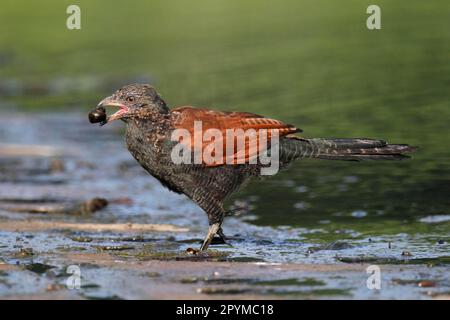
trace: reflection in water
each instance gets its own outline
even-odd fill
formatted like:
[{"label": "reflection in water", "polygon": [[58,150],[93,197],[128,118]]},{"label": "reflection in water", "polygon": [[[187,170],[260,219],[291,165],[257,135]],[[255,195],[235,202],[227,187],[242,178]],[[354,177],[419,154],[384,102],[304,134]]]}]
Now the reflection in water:
[{"label": "reflection in water", "polygon": [[[261,217],[255,223],[270,225],[282,225],[311,226],[324,219],[328,219],[338,224],[347,224],[354,225],[360,230],[376,232],[371,224],[389,220],[392,224],[403,224],[414,221],[420,216],[446,214],[450,206],[448,195],[450,191],[449,166],[443,161],[434,161],[434,168],[423,168],[422,161],[419,157],[410,161],[377,163],[371,162],[358,163],[348,162],[301,161],[292,166],[289,171],[264,182],[255,182],[248,189],[243,191],[245,195],[257,195],[259,200],[254,203],[254,212]],[[382,228],[382,232],[397,233],[395,227],[391,229]]]}]

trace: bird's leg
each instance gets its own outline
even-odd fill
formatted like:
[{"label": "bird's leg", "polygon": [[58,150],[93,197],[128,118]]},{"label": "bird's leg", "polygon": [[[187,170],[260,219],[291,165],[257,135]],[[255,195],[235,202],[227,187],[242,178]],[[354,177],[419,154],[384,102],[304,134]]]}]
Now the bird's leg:
[{"label": "bird's leg", "polygon": [[225,213],[221,202],[214,199],[201,193],[197,193],[198,199],[193,198],[200,206],[206,213],[208,217],[209,226],[210,226],[207,234],[200,248],[200,251],[205,251],[209,246],[213,240],[215,235],[218,233],[223,235],[223,232],[221,232],[221,226],[225,216]]},{"label": "bird's leg", "polygon": [[210,227],[206,236],[200,249],[200,251],[206,251],[209,246],[215,235],[219,230],[221,225],[221,223],[213,223]]},{"label": "bird's leg", "polygon": [[223,231],[222,227],[220,227],[217,233],[218,235],[225,244],[227,239],[227,238]]}]

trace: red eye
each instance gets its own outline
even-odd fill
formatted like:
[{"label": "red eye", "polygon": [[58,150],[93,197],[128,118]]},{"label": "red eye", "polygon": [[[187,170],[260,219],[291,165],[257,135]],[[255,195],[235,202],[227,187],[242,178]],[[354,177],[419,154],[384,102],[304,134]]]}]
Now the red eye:
[{"label": "red eye", "polygon": [[126,101],[131,102],[135,101],[134,100],[134,97],[132,96],[128,96],[126,99]]}]

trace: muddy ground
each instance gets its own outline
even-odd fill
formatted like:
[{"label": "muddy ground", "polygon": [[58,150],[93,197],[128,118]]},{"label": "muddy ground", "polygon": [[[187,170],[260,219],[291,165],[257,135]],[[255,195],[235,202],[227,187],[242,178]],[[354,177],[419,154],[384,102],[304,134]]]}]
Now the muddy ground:
[{"label": "muddy ground", "polygon": [[[207,222],[203,212],[184,197],[167,191],[137,165],[125,149],[120,135],[121,125],[101,129],[88,124],[84,114],[37,115],[15,113],[2,115],[0,125],[0,299],[208,299],[227,298],[250,299],[315,299],[319,298],[356,299],[444,299],[450,298],[448,227],[449,215],[425,215],[416,221],[424,231],[412,234],[405,232],[383,234],[379,230],[369,237],[350,229],[343,229],[338,240],[333,238],[318,225],[314,228],[254,224],[255,215],[251,212],[227,220],[223,229],[232,237],[229,243],[214,245],[206,254],[194,255],[187,252],[187,248],[198,248],[207,228]],[[367,268],[373,264],[380,267],[381,289],[369,289]],[[323,234],[322,242],[310,240],[314,234]],[[365,218],[362,213],[354,212],[354,219]],[[240,200],[238,204],[252,201],[251,196]]]}]

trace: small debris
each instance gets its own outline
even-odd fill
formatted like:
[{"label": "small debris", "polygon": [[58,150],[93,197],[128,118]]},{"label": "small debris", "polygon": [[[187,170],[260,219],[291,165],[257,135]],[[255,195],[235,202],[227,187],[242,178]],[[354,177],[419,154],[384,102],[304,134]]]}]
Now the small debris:
[{"label": "small debris", "polygon": [[121,205],[125,205],[129,206],[133,204],[133,200],[132,199],[127,197],[122,197],[124,198],[118,198],[110,200],[110,203],[113,204]]},{"label": "small debris", "polygon": [[200,281],[202,281],[202,279],[198,279],[200,278],[193,276],[195,277],[190,277],[181,279],[180,282],[180,283],[184,284],[188,284],[197,283]]},{"label": "small debris", "polygon": [[186,251],[188,254],[197,255],[199,252],[199,250],[191,248],[192,247],[190,247],[186,249]]},{"label": "small debris", "polygon": [[61,159],[57,158],[54,158],[50,163],[50,172],[55,173],[65,172],[65,168],[64,164]]},{"label": "small debris", "polygon": [[102,209],[108,205],[108,201],[106,199],[100,198],[94,198],[83,202],[77,206],[74,207],[71,211],[72,214],[77,214],[84,215],[93,213]]},{"label": "small debris", "polygon": [[400,285],[417,285],[418,287],[422,287],[426,288],[431,287],[436,287],[437,284],[436,281],[428,280],[418,280],[412,279],[414,280],[404,279],[392,279],[393,283]]},{"label": "small debris", "polygon": [[25,265],[25,269],[26,269],[33,272],[38,274],[42,274],[53,268],[55,268],[55,266],[48,265],[40,263],[33,263]]},{"label": "small debris", "polygon": [[61,290],[65,288],[66,287],[60,284],[49,284],[48,286],[47,284],[46,291],[48,292],[57,291]]},{"label": "small debris", "polygon": [[407,257],[412,256],[412,253],[410,251],[404,250],[406,251],[404,251],[400,254],[403,256],[409,256]]},{"label": "small debris", "polygon": [[18,253],[17,256],[23,257],[27,257],[35,255],[34,254],[34,252],[32,248],[21,248]]},{"label": "small debris", "polygon": [[154,278],[161,277],[161,274],[157,272],[147,272],[143,275],[147,277]]},{"label": "small debris", "polygon": [[70,238],[72,241],[81,242],[92,242],[93,240],[93,238],[89,237],[79,236],[75,236]]},{"label": "small debris", "polygon": [[115,239],[110,240],[113,242],[152,242],[156,240],[154,239],[147,239],[142,236],[143,235],[139,235],[137,236],[127,237]]},{"label": "small debris", "polygon": [[131,246],[130,246],[95,246],[93,247],[100,251],[120,251],[131,250],[135,248]]},{"label": "small debris", "polygon": [[420,281],[418,284],[419,287],[434,287],[436,286],[436,282],[432,281]]},{"label": "small debris", "polygon": [[84,289],[95,289],[100,288],[100,285],[93,283],[89,283],[81,285],[81,288]]},{"label": "small debris", "polygon": [[238,294],[243,294],[251,292],[251,290],[246,288],[214,288],[208,287],[206,288],[199,288],[197,289],[197,293],[202,294],[229,294],[233,295]]},{"label": "small debris", "polygon": [[323,286],[327,284],[324,281],[313,278],[306,278],[302,279],[292,278],[287,278],[285,279],[267,280],[255,281],[254,285],[255,284],[261,286]]}]

